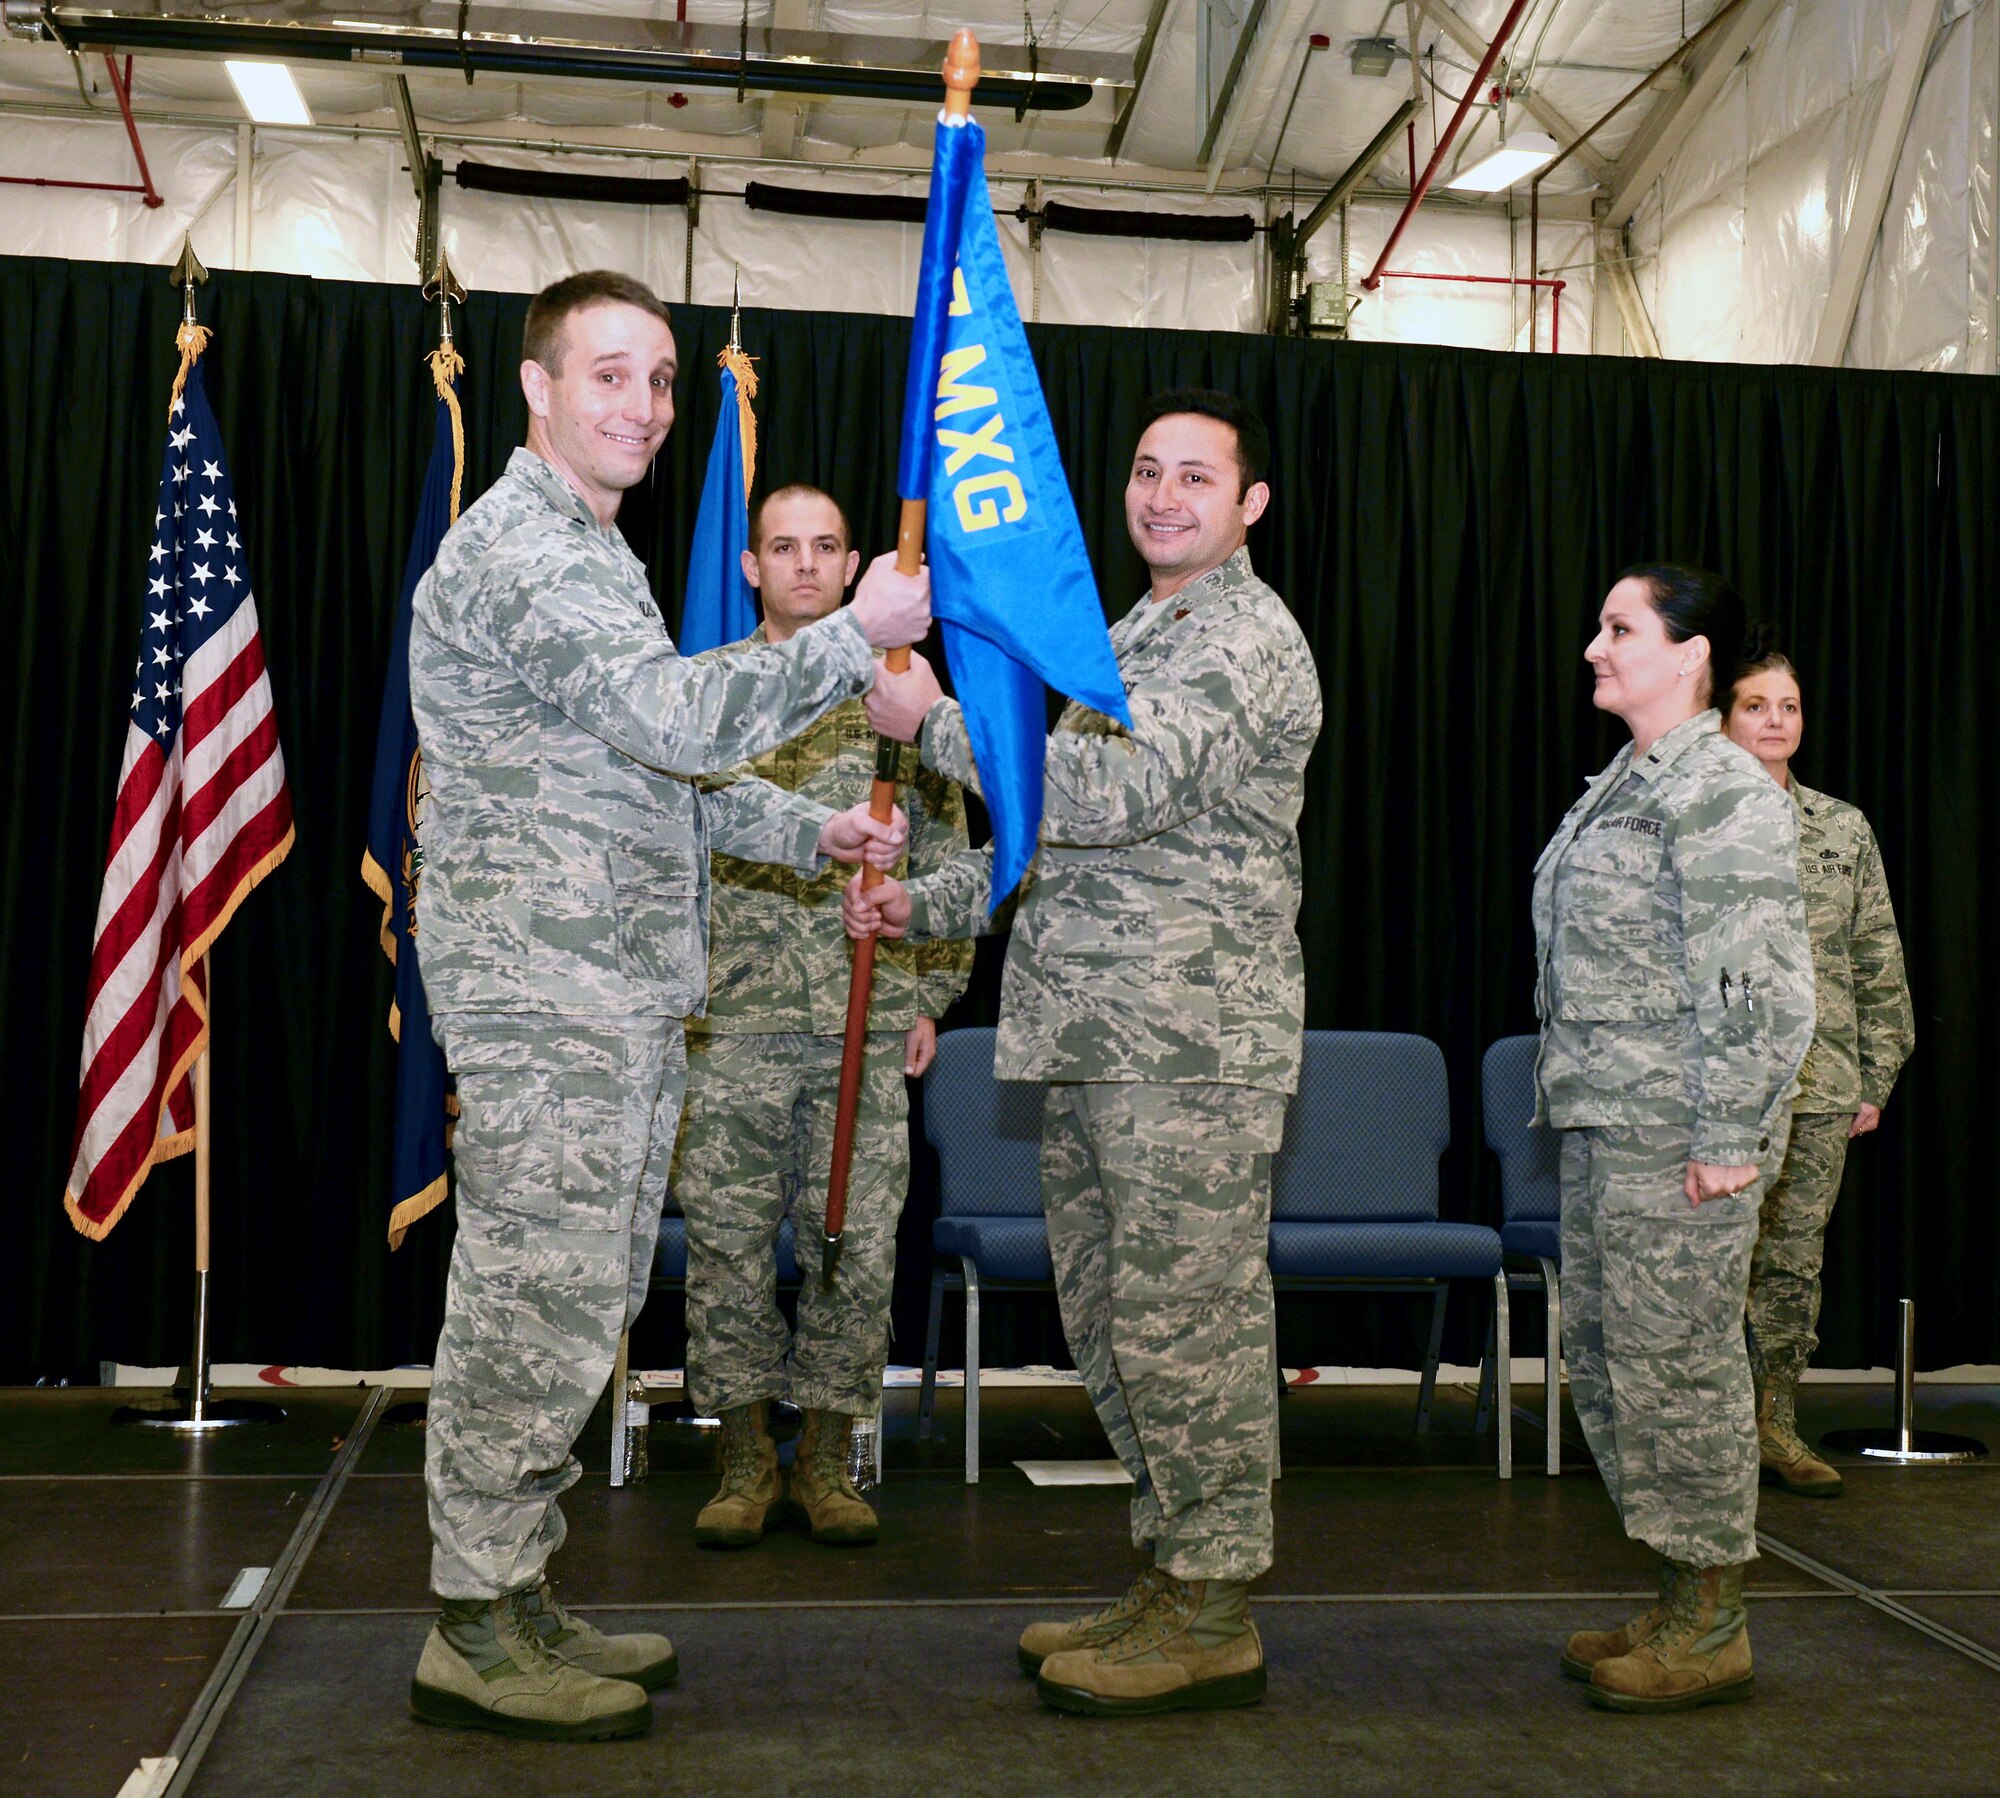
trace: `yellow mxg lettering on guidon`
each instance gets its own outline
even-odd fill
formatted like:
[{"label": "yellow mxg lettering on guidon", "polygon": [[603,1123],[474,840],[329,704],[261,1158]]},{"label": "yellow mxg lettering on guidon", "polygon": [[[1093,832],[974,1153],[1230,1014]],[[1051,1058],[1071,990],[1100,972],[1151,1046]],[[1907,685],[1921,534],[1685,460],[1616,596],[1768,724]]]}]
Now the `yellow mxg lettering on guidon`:
[{"label": "yellow mxg lettering on guidon", "polygon": [[[982,459],[1010,466],[1015,460],[1013,449],[1001,439],[1004,423],[995,389],[967,379],[987,360],[985,346],[976,344],[946,351],[942,357],[934,418],[941,423],[936,435],[937,447],[946,453],[945,475],[955,476],[971,462]],[[961,527],[969,534],[1018,521],[1027,513],[1026,496],[1018,477],[1005,466],[959,479],[951,490]],[[962,270],[954,268],[951,316],[969,317],[972,309]],[[943,420],[990,407],[991,415],[974,430],[943,429]]]}]

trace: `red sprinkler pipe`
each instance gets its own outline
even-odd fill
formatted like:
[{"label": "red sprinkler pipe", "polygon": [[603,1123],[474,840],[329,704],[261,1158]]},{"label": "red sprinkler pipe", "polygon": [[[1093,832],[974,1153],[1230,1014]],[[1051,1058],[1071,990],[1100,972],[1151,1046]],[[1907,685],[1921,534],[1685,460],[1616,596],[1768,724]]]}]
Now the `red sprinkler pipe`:
[{"label": "red sprinkler pipe", "polygon": [[149,208],[157,208],[163,205],[163,198],[154,187],[131,107],[132,57],[127,55],[122,82],[115,57],[107,53],[104,58],[138,165],[143,185],[144,204]]},{"label": "red sprinkler pipe", "polygon": [[1412,215],[1425,197],[1451,148],[1455,135],[1480,94],[1504,44],[1530,1],[1514,0],[1501,25],[1489,45],[1475,75],[1436,146],[1431,159],[1392,230],[1372,271],[1360,282],[1364,290],[1372,292],[1379,285],[1389,259]]},{"label": "red sprinkler pipe", "polygon": [[140,194],[148,208],[158,208],[165,202],[153,185],[130,107],[132,57],[126,57],[125,79],[121,82],[114,58],[107,54],[105,59],[140,170],[143,185],[100,182],[48,177],[0,176],[0,184]]},{"label": "red sprinkler pipe", "polygon": [[[1566,283],[1558,278],[1507,277],[1470,274],[1430,273],[1415,271],[1381,270],[1378,278],[1410,279],[1470,284],[1525,285],[1531,289],[1548,288],[1552,290],[1553,309],[1550,354],[1559,354],[1560,336],[1560,297]],[[1531,291],[1531,348],[1534,341],[1534,296]]]}]

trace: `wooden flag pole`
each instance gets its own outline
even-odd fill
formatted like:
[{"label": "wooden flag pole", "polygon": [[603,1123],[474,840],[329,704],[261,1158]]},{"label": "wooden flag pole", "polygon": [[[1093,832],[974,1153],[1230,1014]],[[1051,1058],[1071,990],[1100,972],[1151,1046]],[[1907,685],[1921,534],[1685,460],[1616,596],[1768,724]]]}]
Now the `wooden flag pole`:
[{"label": "wooden flag pole", "polygon": [[[821,1271],[823,1287],[832,1287],[844,1230],[846,1202],[870,1009],[877,938],[869,937],[854,943],[824,1225]],[[972,94],[980,75],[979,44],[970,29],[960,28],[951,41],[943,68],[945,120],[963,122],[970,117]],[[876,770],[870,797],[870,815],[884,824],[892,820],[896,803],[902,745],[892,738],[876,736]],[[901,502],[896,558],[898,572],[915,575],[922,568],[927,505],[923,498],[905,498]],[[909,668],[909,647],[888,649],[884,659],[889,671],[899,673]],[[880,870],[864,864],[860,880],[864,891],[879,886],[886,877]]]}]

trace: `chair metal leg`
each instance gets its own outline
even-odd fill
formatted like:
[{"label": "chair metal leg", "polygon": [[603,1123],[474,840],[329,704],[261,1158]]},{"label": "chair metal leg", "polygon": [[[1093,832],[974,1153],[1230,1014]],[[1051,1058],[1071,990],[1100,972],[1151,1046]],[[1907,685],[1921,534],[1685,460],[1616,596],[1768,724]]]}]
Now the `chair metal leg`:
[{"label": "chair metal leg", "polygon": [[918,1440],[929,1440],[935,1400],[942,1308],[947,1276],[943,1263],[936,1263],[932,1274],[919,1412]]},{"label": "chair metal leg", "polygon": [[964,1405],[965,1433],[965,1478],[967,1485],[979,1482],[979,1452],[980,1294],[977,1268],[970,1257],[961,1257],[966,1294]]},{"label": "chair metal leg", "polygon": [[1503,1480],[1511,1480],[1513,1463],[1512,1439],[1511,1345],[1509,1293],[1506,1275],[1503,1269],[1494,1276],[1494,1309],[1496,1405],[1498,1416],[1498,1477]]},{"label": "chair metal leg", "polygon": [[615,1488],[625,1485],[628,1428],[626,1395],[629,1382],[629,1331],[621,1333],[614,1361],[610,1384],[611,1447],[609,1474],[609,1484]]},{"label": "chair metal leg", "polygon": [[1416,1430],[1419,1435],[1428,1434],[1442,1344],[1449,1293],[1449,1282],[1440,1282],[1436,1288],[1426,1358],[1420,1383]]},{"label": "chair metal leg", "polygon": [[1559,1476],[1561,1469],[1561,1370],[1562,1366],[1560,1278],[1554,1263],[1542,1256],[1538,1260],[1544,1288],[1546,1321],[1545,1386],[1546,1473],[1551,1477]]}]

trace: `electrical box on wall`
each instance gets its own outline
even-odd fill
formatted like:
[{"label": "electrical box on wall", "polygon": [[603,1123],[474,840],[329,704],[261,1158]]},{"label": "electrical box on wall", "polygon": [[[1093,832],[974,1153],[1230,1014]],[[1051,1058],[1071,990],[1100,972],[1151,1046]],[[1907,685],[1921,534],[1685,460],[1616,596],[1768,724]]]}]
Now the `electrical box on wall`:
[{"label": "electrical box on wall", "polygon": [[1305,327],[1308,335],[1346,337],[1348,320],[1352,310],[1352,302],[1342,283],[1332,280],[1308,283],[1305,299]]},{"label": "electrical box on wall", "polygon": [[1398,47],[1395,40],[1377,37],[1353,40],[1350,44],[1350,69],[1354,76],[1387,77],[1394,68]]}]

